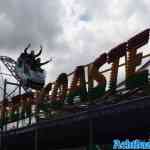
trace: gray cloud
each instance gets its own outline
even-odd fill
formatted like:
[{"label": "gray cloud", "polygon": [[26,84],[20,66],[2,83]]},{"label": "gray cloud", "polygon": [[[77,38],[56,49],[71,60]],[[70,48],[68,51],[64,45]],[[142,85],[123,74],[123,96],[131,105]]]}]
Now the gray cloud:
[{"label": "gray cloud", "polygon": [[61,4],[59,0],[51,1],[46,0],[42,1],[38,0],[34,0],[30,1],[31,0],[22,1],[18,0],[10,1],[6,0],[6,1],[1,2],[0,9],[0,32],[1,30],[0,37],[0,48],[7,49],[11,49],[9,50],[16,49],[22,47],[24,47],[27,43],[31,42],[33,46],[36,46],[42,43],[47,44],[48,44],[49,48],[55,48],[57,44],[57,38],[62,31],[62,28],[60,22],[61,18],[60,17],[63,12],[63,9]]}]

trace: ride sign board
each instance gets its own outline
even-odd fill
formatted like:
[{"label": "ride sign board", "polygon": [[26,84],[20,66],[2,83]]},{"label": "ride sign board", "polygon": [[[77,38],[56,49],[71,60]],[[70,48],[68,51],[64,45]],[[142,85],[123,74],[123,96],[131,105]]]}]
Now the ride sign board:
[{"label": "ride sign board", "polygon": [[[73,77],[71,82],[71,86],[69,88],[68,83],[69,83],[67,74],[63,73],[59,75],[55,83],[54,82],[54,87],[49,86],[51,83],[48,84],[43,91],[46,93],[52,91],[51,101],[57,101],[57,99],[64,101],[67,99],[68,104],[73,104],[73,101],[74,97],[78,95],[80,97],[81,101],[86,101],[89,99],[95,99],[100,97],[105,94],[107,81],[105,76],[100,72],[99,71],[102,66],[107,63],[112,65],[111,70],[109,85],[109,93],[114,94],[116,90],[117,86],[117,79],[118,75],[119,63],[121,58],[125,57],[125,83],[126,89],[132,89],[140,86],[144,86],[148,81],[148,70],[139,70],[135,69],[141,64],[143,55],[142,53],[138,53],[138,49],[147,43],[148,43],[149,37],[149,33],[150,29],[147,29],[142,32],[136,35],[127,41],[110,50],[108,53],[104,53],[99,56],[93,63],[88,65],[88,91],[87,88],[85,77],[85,66],[78,66],[73,74]],[[94,87],[93,81],[97,81],[97,86]],[[49,87],[51,88],[46,88]]]}]

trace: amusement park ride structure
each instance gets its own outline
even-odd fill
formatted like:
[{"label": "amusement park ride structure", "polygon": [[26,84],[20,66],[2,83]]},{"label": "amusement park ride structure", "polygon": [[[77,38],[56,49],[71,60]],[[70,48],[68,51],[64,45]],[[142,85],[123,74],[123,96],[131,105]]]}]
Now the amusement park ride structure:
[{"label": "amusement park ride structure", "polygon": [[[69,74],[63,73],[60,74],[55,82],[49,83],[45,86],[44,85],[45,76],[44,75],[44,70],[40,68],[41,66],[36,70],[34,69],[27,63],[26,58],[21,59],[21,65],[19,64],[21,55],[16,61],[6,56],[1,56],[0,61],[4,64],[11,74],[16,80],[16,83],[12,83],[5,80],[4,93],[3,101],[1,101],[0,106],[0,120],[1,134],[8,133],[8,124],[13,124],[9,130],[15,130],[19,128],[20,131],[24,126],[33,126],[41,122],[49,120],[51,121],[56,119],[65,117],[71,115],[83,113],[89,110],[91,106],[97,106],[102,109],[107,106],[114,104],[121,104],[127,100],[131,101],[135,99],[144,97],[145,96],[150,96],[150,89],[149,72],[148,68],[150,64],[149,60],[143,64],[142,59],[150,57],[150,54],[144,55],[143,57],[142,53],[138,53],[137,50],[144,45],[148,43],[149,37],[150,29],[147,29],[136,35],[127,41],[120,44],[116,47],[112,49],[107,53],[104,53],[98,57],[95,61],[89,64],[82,66],[78,66],[75,71]],[[13,84],[19,87],[19,95],[12,97],[10,101],[8,99],[8,95],[6,89],[7,84]],[[119,68],[125,66],[125,80],[118,84],[117,80]],[[99,71],[102,66],[107,63],[111,64],[111,68],[107,69],[103,71]],[[109,83],[106,79],[105,73],[110,72]],[[42,77],[42,83],[39,87],[39,76]],[[121,58],[125,58],[125,62],[121,64],[120,62]],[[24,89],[25,93],[22,94],[21,87]],[[28,89],[30,88],[35,90],[29,92]],[[25,51],[31,46],[28,45]],[[29,53],[26,57],[31,56]],[[86,73],[88,78],[86,80]],[[39,73],[39,75],[36,79],[36,77]],[[137,65],[139,67],[137,70]],[[45,62],[48,63],[49,61]]]}]

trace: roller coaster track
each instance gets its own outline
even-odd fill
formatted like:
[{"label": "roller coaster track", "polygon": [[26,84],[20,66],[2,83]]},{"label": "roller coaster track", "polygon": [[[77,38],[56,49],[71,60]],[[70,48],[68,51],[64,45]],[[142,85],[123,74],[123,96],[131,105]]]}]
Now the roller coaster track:
[{"label": "roller coaster track", "polygon": [[[16,61],[9,57],[5,56],[0,56],[0,60],[4,65],[10,73],[11,74],[7,74],[1,73],[3,76],[3,74],[8,76],[12,76],[18,83],[15,85],[22,83],[23,83],[22,80],[18,75],[15,69]],[[7,94],[8,97],[16,91],[18,87],[14,89],[11,93]],[[22,85],[22,87],[24,90],[24,91],[28,92],[27,91]],[[3,89],[2,87],[1,89]]]},{"label": "roller coaster track", "polygon": [[17,74],[15,70],[16,61],[9,57],[5,56],[0,56],[0,60],[5,66],[9,71],[14,78],[15,78],[19,83],[20,79]]}]

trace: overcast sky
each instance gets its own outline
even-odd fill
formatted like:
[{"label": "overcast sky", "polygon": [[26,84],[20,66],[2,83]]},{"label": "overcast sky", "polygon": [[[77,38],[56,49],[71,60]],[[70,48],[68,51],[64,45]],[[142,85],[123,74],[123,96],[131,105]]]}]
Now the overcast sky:
[{"label": "overcast sky", "polygon": [[16,60],[16,59],[29,42],[32,44],[31,49],[39,49],[39,45],[43,45],[43,49],[42,60],[48,59],[53,56],[53,62],[45,67],[47,71],[49,81],[54,81],[59,74],[63,72],[69,73],[75,69],[75,66],[86,64],[91,62],[103,52],[106,52],[117,45],[126,40],[135,34],[145,29],[150,27],[150,0],[0,0],[0,55],[6,55],[11,57]]}]

